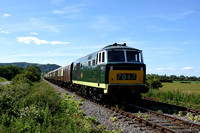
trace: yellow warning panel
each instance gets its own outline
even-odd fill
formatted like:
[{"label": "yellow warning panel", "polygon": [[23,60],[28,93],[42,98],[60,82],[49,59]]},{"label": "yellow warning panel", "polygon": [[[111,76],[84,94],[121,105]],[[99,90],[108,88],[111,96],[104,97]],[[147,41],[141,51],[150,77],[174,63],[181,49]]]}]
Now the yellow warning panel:
[{"label": "yellow warning panel", "polygon": [[144,83],[144,71],[138,70],[110,70],[109,73],[109,83],[112,84],[140,84]]}]

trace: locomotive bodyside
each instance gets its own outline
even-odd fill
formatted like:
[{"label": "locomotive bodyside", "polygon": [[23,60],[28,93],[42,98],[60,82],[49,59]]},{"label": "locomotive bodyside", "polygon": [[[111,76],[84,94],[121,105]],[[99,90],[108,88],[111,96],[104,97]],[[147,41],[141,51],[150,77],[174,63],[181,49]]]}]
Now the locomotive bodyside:
[{"label": "locomotive bodyside", "polygon": [[56,80],[58,82],[65,85],[66,83],[69,88],[77,88],[80,92],[84,92],[86,95],[90,95],[100,97],[105,94],[122,95],[126,96],[129,95],[148,92],[148,90],[145,86],[146,66],[144,63],[141,50],[136,49],[125,46],[127,45],[123,45],[113,44],[115,45],[110,45],[100,50],[77,60],[70,65],[63,67],[48,73],[47,76],[50,79]]}]

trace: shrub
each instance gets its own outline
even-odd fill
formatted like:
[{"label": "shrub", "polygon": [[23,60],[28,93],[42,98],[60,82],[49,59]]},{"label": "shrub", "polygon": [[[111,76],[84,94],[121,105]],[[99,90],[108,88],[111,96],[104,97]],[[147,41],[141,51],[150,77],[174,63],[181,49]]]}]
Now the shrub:
[{"label": "shrub", "polygon": [[8,80],[6,78],[0,77],[0,82],[4,82]]},{"label": "shrub", "polygon": [[19,82],[23,83],[27,83],[31,85],[32,85],[32,83],[27,77],[25,74],[19,74],[15,76],[16,77],[12,79],[12,84],[15,85],[13,84],[18,84]]},{"label": "shrub", "polygon": [[39,67],[35,66],[27,66],[24,71],[24,73],[29,80],[33,82],[35,81],[39,81],[40,80],[41,70],[40,71]]},{"label": "shrub", "polygon": [[157,78],[153,75],[148,75],[146,78],[146,84],[149,89],[158,89],[163,86],[159,79]]}]

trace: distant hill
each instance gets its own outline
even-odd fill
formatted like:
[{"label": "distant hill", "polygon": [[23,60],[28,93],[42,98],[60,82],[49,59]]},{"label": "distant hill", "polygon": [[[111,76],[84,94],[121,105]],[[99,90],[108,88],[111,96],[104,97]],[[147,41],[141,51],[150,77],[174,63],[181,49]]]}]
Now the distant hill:
[{"label": "distant hill", "polygon": [[38,66],[41,70],[41,73],[46,72],[48,72],[56,69],[60,67],[61,67],[61,66],[54,64],[42,64],[34,63],[20,62],[16,62],[12,63],[0,63],[0,66],[7,65],[13,65],[24,68],[27,66],[31,66],[34,65]]}]

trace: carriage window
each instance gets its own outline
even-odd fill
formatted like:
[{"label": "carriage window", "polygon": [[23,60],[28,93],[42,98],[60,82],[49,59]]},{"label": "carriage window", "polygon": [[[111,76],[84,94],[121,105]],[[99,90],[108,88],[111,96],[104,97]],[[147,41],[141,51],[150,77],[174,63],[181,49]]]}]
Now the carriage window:
[{"label": "carriage window", "polygon": [[95,66],[95,58],[92,62],[92,66]]},{"label": "carriage window", "polygon": [[97,53],[96,60],[96,65],[98,61],[98,55]]},{"label": "carriage window", "polygon": [[99,64],[101,61],[101,53],[99,53]]},{"label": "carriage window", "polygon": [[88,61],[88,66],[91,66],[91,61]]},{"label": "carriage window", "polygon": [[102,52],[102,62],[105,62],[105,52]]},{"label": "carriage window", "polygon": [[127,59],[128,62],[141,62],[141,57],[139,52],[133,51],[126,51]]},{"label": "carriage window", "polygon": [[111,62],[125,62],[124,51],[108,51],[108,61]]}]

